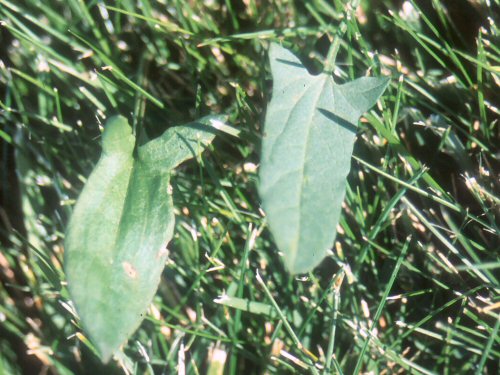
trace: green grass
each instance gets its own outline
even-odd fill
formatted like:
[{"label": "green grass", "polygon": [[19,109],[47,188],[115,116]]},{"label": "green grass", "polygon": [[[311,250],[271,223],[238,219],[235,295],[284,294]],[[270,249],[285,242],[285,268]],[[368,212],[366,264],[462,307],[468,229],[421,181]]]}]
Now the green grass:
[{"label": "green grass", "polygon": [[[0,227],[0,374],[172,374],[351,373],[355,371],[379,373],[497,374],[500,366],[499,232],[500,172],[500,49],[498,0],[417,2],[363,1],[355,14],[340,0],[156,1],[0,0],[0,145],[1,154]],[[187,163],[172,177],[177,218],[175,238],[169,246],[171,256],[155,299],[142,326],[127,343],[122,356],[104,367],[80,329],[66,290],[62,262],[64,231],[73,205],[99,155],[99,138],[105,118],[117,113],[127,116],[135,127],[145,127],[151,135],[209,113],[228,113],[232,129],[221,133],[200,160]],[[288,275],[270,236],[256,191],[261,128],[272,85],[266,52],[269,41],[279,41],[303,58],[312,71],[320,71],[335,35],[340,35],[334,74],[338,83],[369,73],[392,76],[392,83],[377,107],[365,115],[360,124],[339,233],[330,256],[312,273],[296,279]]]}]

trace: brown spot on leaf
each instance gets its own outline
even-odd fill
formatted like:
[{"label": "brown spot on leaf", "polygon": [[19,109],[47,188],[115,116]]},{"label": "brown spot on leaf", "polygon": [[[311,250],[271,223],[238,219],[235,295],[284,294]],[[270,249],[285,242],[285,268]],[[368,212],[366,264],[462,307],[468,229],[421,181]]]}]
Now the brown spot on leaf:
[{"label": "brown spot on leaf", "polygon": [[122,264],[125,272],[129,277],[133,279],[137,278],[137,270],[133,267],[131,263],[127,262],[123,262]]}]

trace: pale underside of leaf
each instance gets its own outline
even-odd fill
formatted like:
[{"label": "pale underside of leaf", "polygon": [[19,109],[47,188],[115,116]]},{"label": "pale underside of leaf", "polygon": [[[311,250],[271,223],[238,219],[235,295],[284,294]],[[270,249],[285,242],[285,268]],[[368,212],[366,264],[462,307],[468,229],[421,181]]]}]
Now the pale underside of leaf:
[{"label": "pale underside of leaf", "polygon": [[65,267],[70,293],[84,329],[100,353],[103,361],[107,361],[135,330],[141,322],[158,286],[167,255],[166,246],[172,237],[174,224],[173,206],[169,185],[171,170],[181,162],[200,153],[214,137],[213,130],[200,122],[169,129],[163,135],[139,148],[137,158],[133,154],[135,140],[125,117],[114,117],[107,123],[103,136],[103,154],[89,178],[76,204],[66,233],[65,244]]},{"label": "pale underside of leaf", "polygon": [[288,51],[276,45],[272,45],[270,52],[271,67],[273,75],[273,92],[266,116],[262,148],[259,191],[270,228],[278,248],[283,252],[285,264],[291,273],[307,272],[316,266],[325,256],[328,248],[332,246],[344,196],[346,179],[349,170],[357,123],[361,114],[373,105],[387,83],[387,79],[365,78],[342,85],[336,85],[331,76],[324,74],[311,76],[297,58]]}]

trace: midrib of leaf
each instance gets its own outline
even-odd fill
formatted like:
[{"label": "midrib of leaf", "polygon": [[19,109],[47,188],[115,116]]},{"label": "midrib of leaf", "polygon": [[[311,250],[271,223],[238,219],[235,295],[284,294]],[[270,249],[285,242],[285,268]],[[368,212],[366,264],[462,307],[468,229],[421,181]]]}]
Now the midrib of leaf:
[{"label": "midrib of leaf", "polygon": [[[302,199],[304,188],[305,183],[304,179],[305,165],[306,156],[307,156],[310,145],[310,134],[312,125],[316,116],[316,112],[317,104],[324,90],[328,77],[327,75],[323,74],[320,76],[323,78],[320,86],[322,87],[318,91],[316,99],[312,104],[313,107],[311,119],[308,123],[306,135],[306,144],[302,157],[302,161],[300,170],[300,176],[299,203],[299,213],[298,222],[297,239],[295,242],[295,247],[291,264],[294,266],[300,245],[301,227],[301,223],[303,203],[304,199]],[[309,90],[308,88],[304,93],[299,100],[295,106],[303,99],[305,95]],[[310,87],[312,88],[316,87],[316,82]]]},{"label": "midrib of leaf", "polygon": [[113,247],[112,251],[113,267],[115,264],[115,260],[117,259],[115,255],[117,251],[117,244],[120,233],[120,228],[122,228],[123,221],[125,217],[124,212],[127,200],[129,199],[130,193],[130,187],[131,181],[133,177],[135,165],[136,165],[136,161],[133,156],[131,156],[132,162],[131,166],[124,199],[120,209],[120,216],[116,230],[114,234]]},{"label": "midrib of leaf", "polygon": [[[145,237],[148,223],[147,220],[144,220],[141,230],[140,235],[141,240]],[[151,204],[150,203],[150,199],[146,199],[146,203],[144,206],[144,212],[150,212],[149,208],[150,208]],[[170,172],[166,173],[162,173],[162,178],[164,178],[168,179],[167,184],[168,185],[170,181]],[[170,200],[171,196],[170,195],[166,195],[165,199]],[[137,255],[141,255],[137,252],[135,257],[134,258],[134,262],[137,256]],[[142,161],[137,161],[137,163],[133,165],[135,166]],[[162,247],[167,245],[169,243],[160,245],[162,246]],[[155,173],[155,172],[151,171],[148,171],[148,173]],[[157,170],[156,173],[161,173]],[[175,217],[172,217],[173,220],[175,220]],[[168,237],[167,241],[171,239],[169,238]],[[161,249],[155,249],[158,251]],[[146,254],[147,257],[150,254]],[[170,203],[172,201],[169,201],[169,202],[166,203]],[[158,194],[160,193],[159,191]]]},{"label": "midrib of leaf", "polygon": [[[139,164],[143,164],[140,167],[147,169],[153,167],[148,165],[140,160],[133,159],[133,162],[130,175],[127,186],[127,190],[125,196],[118,227],[114,242],[113,251],[115,252],[117,247],[116,246],[118,242],[118,238],[124,237],[123,230],[123,222],[126,218],[125,208],[130,198],[131,189],[130,188],[131,183],[139,166]],[[148,220],[144,220],[141,227],[140,233],[140,237],[142,240],[145,236],[147,229]],[[150,199],[145,199],[144,205],[142,209],[145,213],[149,212],[150,204]],[[123,258],[124,257],[117,257],[115,258],[118,262],[118,269]],[[164,173],[164,178],[170,179],[170,173]],[[133,257],[134,261],[130,260],[134,265],[135,257]],[[127,252],[126,255],[131,256]],[[151,171],[147,171],[148,174]],[[156,173],[160,173],[158,170]]]}]

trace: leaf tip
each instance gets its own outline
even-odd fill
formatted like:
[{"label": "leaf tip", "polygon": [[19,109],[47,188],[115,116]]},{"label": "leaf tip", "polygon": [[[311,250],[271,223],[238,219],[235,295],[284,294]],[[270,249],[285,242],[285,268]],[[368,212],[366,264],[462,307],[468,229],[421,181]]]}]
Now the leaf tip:
[{"label": "leaf tip", "polygon": [[291,275],[295,275],[306,274],[314,270],[318,266],[320,265],[327,255],[329,251],[325,248],[324,250],[311,250],[313,249],[308,247],[306,248],[300,248],[295,252],[295,256],[284,257],[284,263],[287,270]]},{"label": "leaf tip", "polygon": [[98,347],[97,349],[102,363],[105,364],[109,363],[115,352],[115,350],[109,350],[111,349],[107,347],[105,348],[100,348]]}]

